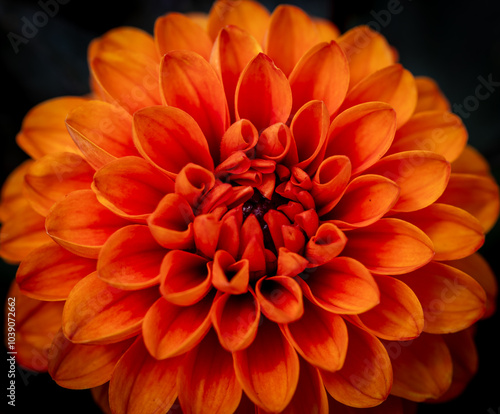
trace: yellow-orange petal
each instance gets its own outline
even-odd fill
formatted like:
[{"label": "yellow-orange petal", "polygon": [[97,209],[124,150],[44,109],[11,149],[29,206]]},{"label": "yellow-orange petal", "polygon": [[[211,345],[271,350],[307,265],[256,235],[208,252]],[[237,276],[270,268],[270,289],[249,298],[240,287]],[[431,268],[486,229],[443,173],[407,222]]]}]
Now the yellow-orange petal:
[{"label": "yellow-orange petal", "polygon": [[96,270],[96,261],[74,255],[57,244],[51,241],[34,250],[27,255],[20,265],[16,275],[16,279],[22,293],[28,296],[39,300],[50,301],[65,300],[77,282]]},{"label": "yellow-orange petal", "polygon": [[105,241],[117,230],[129,223],[122,218],[116,215],[100,204],[92,190],[79,190],[71,193],[52,208],[45,221],[45,225],[47,233],[51,238],[63,247],[73,253],[84,257],[93,258],[97,258],[100,250]]},{"label": "yellow-orange petal", "polygon": [[25,196],[23,188],[24,176],[34,162],[32,159],[25,161],[12,171],[3,184],[0,196],[0,222],[4,222],[19,210],[28,205],[28,201]]},{"label": "yellow-orange petal", "polygon": [[[299,359],[296,352],[283,335],[275,323],[265,319],[258,330],[256,338],[248,348],[233,353],[234,368],[239,382],[247,396],[258,406],[267,412],[281,412],[290,402],[295,392],[299,378]],[[262,355],[267,356],[262,359]]]},{"label": "yellow-orange petal", "polygon": [[249,274],[249,261],[245,259],[236,262],[231,254],[223,250],[218,250],[215,254],[213,263],[209,268],[212,275],[212,282],[215,288],[220,291],[236,295],[242,294],[246,292],[248,288]]},{"label": "yellow-orange petal", "polygon": [[[83,279],[73,288],[64,306],[62,326],[64,335],[75,344],[102,343],[100,344],[112,343],[129,338],[140,332],[143,319],[150,306],[156,301],[159,295],[157,287],[134,291],[128,291],[112,287],[99,279],[96,271]],[[127,312],[122,311],[127,308]]]},{"label": "yellow-orange petal", "polygon": [[167,250],[161,247],[152,236],[148,227],[143,225],[131,225],[124,227],[113,233],[103,246],[97,264],[97,269],[99,278],[108,284],[115,287],[126,290],[135,290],[140,289],[158,284],[160,280],[160,267]]},{"label": "yellow-orange petal", "polygon": [[63,97],[52,99],[41,103],[30,110],[25,117],[20,131],[16,137],[17,144],[29,155],[35,159],[41,158],[45,155],[57,152],[71,152],[78,153],[80,152],[68,133],[64,122],[69,112],[80,105],[86,102],[86,99],[77,97]]},{"label": "yellow-orange petal", "polygon": [[261,53],[250,61],[241,74],[235,92],[235,111],[236,121],[244,118],[250,120],[259,132],[273,124],[280,122],[286,123],[290,114],[292,103],[292,96],[290,86],[284,74],[273,62],[267,55]]},{"label": "yellow-orange petal", "polygon": [[438,84],[433,79],[426,77],[415,77],[418,93],[418,98],[417,105],[415,109],[415,113],[432,110],[443,111],[450,111],[450,104],[439,88]]},{"label": "yellow-orange petal", "polygon": [[178,306],[170,303],[162,297],[155,302],[148,311],[144,319],[142,330],[145,344],[150,354],[156,359],[161,360],[183,354],[197,345],[210,329],[213,298],[211,294],[192,306]]},{"label": "yellow-orange petal", "polygon": [[314,17],[312,22],[314,23],[319,35],[319,41],[329,42],[338,38],[340,34],[340,30],[333,23],[326,19]]},{"label": "yellow-orange petal", "polygon": [[393,107],[396,112],[398,128],[405,124],[413,114],[417,100],[417,89],[413,75],[399,64],[395,64],[379,70],[358,83],[347,95],[342,106],[342,110],[365,102],[376,101],[384,102]]},{"label": "yellow-orange petal", "polygon": [[132,343],[131,339],[104,345],[85,345],[73,343],[64,337],[63,333],[59,332],[55,338],[49,351],[49,363],[48,370],[53,380],[59,385],[66,388],[75,389],[84,389],[99,386],[110,380],[114,368],[119,359]]},{"label": "yellow-orange petal", "polygon": [[441,336],[423,333],[420,337],[408,342],[388,342],[384,343],[390,357],[393,368],[394,378],[391,394],[411,400],[420,402],[430,398],[438,398],[450,387],[452,378],[452,361],[449,349]]},{"label": "yellow-orange petal", "polygon": [[25,195],[28,199],[33,209],[41,215],[46,216],[53,205],[64,198],[68,194],[73,191],[80,190],[89,189],[95,171],[82,157],[74,153],[62,152],[47,155],[36,161],[27,171],[24,178],[24,185]]},{"label": "yellow-orange petal", "polygon": [[328,132],[325,156],[344,155],[348,157],[352,165],[352,175],[356,174],[368,168],[378,161],[388,150],[393,140],[396,126],[396,114],[390,106],[381,102],[368,102],[349,108],[338,115],[331,124]]},{"label": "yellow-orange petal", "polygon": [[195,52],[208,61],[212,47],[212,41],[205,30],[189,17],[179,13],[168,13],[167,15],[159,17],[155,22],[154,35],[155,44],[160,57],[171,51],[176,50],[187,50]]},{"label": "yellow-orange petal", "polygon": [[486,298],[486,294],[480,284],[467,274],[453,267],[440,263],[432,262],[422,268],[408,274],[398,277],[415,292],[424,310],[425,324],[423,331],[434,334],[442,334],[460,331],[467,328],[477,321],[484,314]]},{"label": "yellow-orange petal", "polygon": [[134,116],[133,131],[134,141],[139,151],[147,160],[151,162],[172,178],[187,164],[191,162],[213,171],[213,162],[205,136],[196,122],[190,115],[178,108],[162,106],[154,106],[137,111]]},{"label": "yellow-orange petal", "polygon": [[177,398],[176,378],[181,358],[175,358],[159,361],[150,355],[143,342],[142,338],[138,337],[117,363],[110,380],[109,387],[109,403],[113,413],[118,414],[154,414],[161,410],[168,411]]},{"label": "yellow-orange petal", "polygon": [[279,323],[290,323],[302,317],[304,311],[303,304],[303,298],[300,286],[295,280],[287,276],[275,276],[271,277],[263,277],[257,283],[255,288],[256,296],[260,304],[262,312],[265,316],[274,322]]},{"label": "yellow-orange petal", "polygon": [[199,345],[188,353],[181,363],[177,378],[177,385],[180,403],[184,413],[189,414],[232,414],[238,406],[242,395],[242,388],[235,374],[231,354],[221,347],[215,334],[211,331]]},{"label": "yellow-orange petal", "polygon": [[416,150],[393,154],[383,158],[367,171],[367,173],[381,175],[395,182],[400,188],[400,195],[398,200],[391,211],[398,212],[406,212],[418,210],[428,206],[437,200],[443,193],[448,183],[450,175],[450,164],[440,155],[427,151],[419,151]]},{"label": "yellow-orange petal", "polygon": [[358,260],[362,263],[372,272],[378,274],[388,274],[393,275],[406,273],[421,267],[433,259],[434,253],[432,241],[424,232],[417,227],[403,220],[392,218],[384,218],[367,227],[352,230],[347,233],[348,242],[342,254]]},{"label": "yellow-orange petal", "polygon": [[349,343],[345,360],[343,367],[339,371],[333,372],[321,371],[321,375],[327,391],[333,398],[342,403],[353,407],[364,408],[375,406],[384,401],[388,396],[391,389],[393,376],[389,357],[382,343],[373,335],[347,323]]},{"label": "yellow-orange petal", "polygon": [[452,169],[453,173],[473,174],[482,175],[490,175],[490,167],[488,162],[482,154],[477,150],[470,146],[468,144],[460,155],[452,164]]},{"label": "yellow-orange petal", "polygon": [[116,158],[133,155],[139,155],[132,139],[132,116],[119,106],[107,102],[92,100],[80,105],[67,114],[66,123],[69,132],[74,141],[90,165],[97,169],[108,163]]}]

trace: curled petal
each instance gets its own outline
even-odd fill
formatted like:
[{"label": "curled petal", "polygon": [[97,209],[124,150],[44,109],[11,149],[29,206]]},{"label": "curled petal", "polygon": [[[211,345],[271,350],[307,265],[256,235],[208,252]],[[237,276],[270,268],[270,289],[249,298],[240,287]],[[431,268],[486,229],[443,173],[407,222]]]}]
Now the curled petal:
[{"label": "curled petal", "polygon": [[246,292],[248,288],[249,274],[249,261],[245,259],[236,262],[231,254],[223,250],[218,250],[215,254],[213,262],[211,266],[212,280],[214,287],[220,291],[236,295],[242,294]]},{"label": "curled petal", "polygon": [[308,242],[305,249],[305,256],[312,266],[318,266],[328,262],[340,254],[346,244],[347,240],[346,235],[333,224],[329,223],[325,223],[320,226],[315,234]]},{"label": "curled petal", "polygon": [[259,139],[259,135],[258,132],[251,122],[245,119],[239,120],[241,121],[236,122],[229,127],[222,138],[220,149],[220,155],[222,160],[226,160],[228,158],[234,153],[241,150],[243,153],[251,155],[251,150],[256,146]]},{"label": "curled petal", "polygon": [[299,274],[307,268],[309,261],[301,255],[296,253],[289,250],[285,247],[281,247],[279,250],[277,266],[277,274],[287,276],[295,276]]},{"label": "curled petal", "polygon": [[298,162],[298,158],[297,149],[291,132],[288,126],[282,123],[276,123],[265,129],[260,135],[256,150],[256,156],[262,159],[275,161],[277,163],[285,159],[284,164],[289,165],[296,165]]},{"label": "curled petal", "polygon": [[214,187],[215,183],[215,178],[212,172],[198,165],[190,163],[183,167],[177,176],[175,182],[175,192],[180,195],[196,210],[202,197]]},{"label": "curled petal", "polygon": [[287,276],[274,276],[268,278],[264,277],[259,280],[256,285],[256,295],[260,303],[264,315],[273,321],[279,323],[288,323],[296,320],[300,318],[304,312],[302,292],[298,283],[293,279]]},{"label": "curled petal", "polygon": [[351,177],[351,164],[349,158],[343,155],[335,155],[329,157],[322,161],[312,181],[311,195],[313,196],[316,206],[319,207],[318,214],[321,216],[328,212],[338,203],[342,196]]},{"label": "curled petal", "polygon": [[418,98],[417,105],[415,109],[415,113],[427,111],[450,111],[450,105],[437,84],[433,79],[426,77],[415,77],[418,93]]}]

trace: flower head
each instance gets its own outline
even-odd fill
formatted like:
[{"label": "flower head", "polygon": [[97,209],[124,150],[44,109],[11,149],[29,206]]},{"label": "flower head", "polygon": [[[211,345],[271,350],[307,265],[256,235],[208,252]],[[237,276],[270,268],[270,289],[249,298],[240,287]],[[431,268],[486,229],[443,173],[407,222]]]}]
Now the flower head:
[{"label": "flower head", "polygon": [[[64,97],[40,104],[27,115],[16,141],[33,158],[19,167],[5,184],[0,212],[3,220],[1,254],[6,261],[21,262],[11,295],[17,295],[23,324],[18,333],[20,364],[49,373],[59,385],[69,388],[92,388],[101,407],[114,413],[165,413],[176,403],[187,413],[229,413],[258,409],[264,412],[349,412],[348,406],[360,408],[379,406],[385,412],[403,413],[408,401],[445,400],[460,393],[476,369],[476,356],[471,329],[475,321],[494,312],[495,278],[477,251],[499,215],[498,189],[483,158],[466,145],[467,132],[432,79],[415,77],[398,62],[396,54],[381,35],[362,25],[341,35],[335,27],[292,6],[278,6],[272,14],[254,1],[216,2],[207,17],[171,13],[156,20],[154,37],[134,28],[118,28],[93,41],[89,48],[92,93],[89,98]],[[36,366],[31,358],[33,351],[41,353]]]}]

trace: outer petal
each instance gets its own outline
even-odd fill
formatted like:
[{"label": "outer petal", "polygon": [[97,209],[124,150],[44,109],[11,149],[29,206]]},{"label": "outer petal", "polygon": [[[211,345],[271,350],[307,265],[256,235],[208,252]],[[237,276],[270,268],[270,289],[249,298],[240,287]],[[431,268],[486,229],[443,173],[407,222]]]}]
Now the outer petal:
[{"label": "outer petal", "polygon": [[100,386],[94,387],[91,390],[92,397],[94,401],[104,414],[112,414],[111,410],[109,406],[109,381]]},{"label": "outer petal", "polygon": [[298,283],[288,276],[274,276],[269,278],[263,277],[258,281],[255,288],[257,298],[259,301],[264,315],[273,321],[279,323],[288,323],[296,320],[302,317],[303,313],[303,301],[302,292]]},{"label": "outer petal", "polygon": [[28,205],[28,201],[25,196],[23,189],[24,177],[26,173],[33,164],[33,160],[30,159],[25,161],[12,171],[3,184],[0,197],[0,221],[4,222],[22,208]]},{"label": "outer petal", "polygon": [[453,173],[471,174],[484,175],[491,175],[490,166],[488,162],[480,152],[471,146],[467,145],[462,152],[458,158],[454,161],[452,165],[452,169]]},{"label": "outer petal", "polygon": [[344,405],[330,398],[328,400],[331,411],[337,414],[358,414],[362,413],[373,414],[416,414],[417,410],[417,404],[400,398],[396,397],[390,395],[384,402],[376,406],[368,408],[355,408]]},{"label": "outer petal", "polygon": [[426,77],[415,77],[418,93],[418,99],[415,113],[432,110],[446,111],[450,111],[450,104],[439,88],[438,84],[433,79]]}]

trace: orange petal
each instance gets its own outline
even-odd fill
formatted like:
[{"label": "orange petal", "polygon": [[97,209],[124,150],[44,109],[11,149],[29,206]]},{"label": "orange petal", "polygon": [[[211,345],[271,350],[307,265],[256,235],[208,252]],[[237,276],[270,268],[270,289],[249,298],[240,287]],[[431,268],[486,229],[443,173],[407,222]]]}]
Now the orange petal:
[{"label": "orange petal", "polygon": [[473,216],[461,209],[456,207],[444,204],[434,203],[428,207],[414,212],[400,214],[398,217],[413,224],[422,230],[431,240],[434,246],[435,255],[434,260],[453,260],[463,258],[477,251],[484,244],[484,236],[482,226]]},{"label": "orange petal", "polygon": [[155,20],[154,35],[155,44],[160,56],[162,56],[171,51],[176,50],[187,50],[195,52],[207,60],[209,59],[212,46],[212,41],[205,30],[190,18],[180,13],[170,13]]},{"label": "orange petal", "polygon": [[95,171],[91,167],[81,156],[73,153],[66,152],[47,155],[41,158],[32,165],[26,173],[24,187],[26,196],[29,200],[34,210],[45,217],[53,205],[57,202],[65,198],[66,195],[73,191],[78,190],[89,189]]},{"label": "orange petal", "polygon": [[385,401],[376,406],[368,408],[356,408],[341,404],[330,397],[328,401],[329,402],[330,410],[336,414],[360,414],[361,412],[369,414],[416,414],[417,405],[413,402],[389,395]]},{"label": "orange petal", "polygon": [[57,152],[68,152],[79,153],[79,150],[69,135],[64,122],[69,112],[80,105],[86,102],[86,99],[77,97],[60,97],[43,102],[30,110],[24,118],[21,130],[16,137],[17,144],[29,155],[35,159],[41,158],[45,155]]},{"label": "orange petal", "polygon": [[219,153],[220,142],[225,131],[229,125],[229,115],[223,86],[215,71],[208,62],[199,55],[193,52],[184,50],[171,51],[163,57],[160,69],[160,78],[162,99],[165,104],[183,110],[195,120],[206,138],[212,157],[217,160]]},{"label": "orange petal", "polygon": [[338,257],[319,267],[313,268],[309,274],[304,274],[299,281],[305,296],[314,303],[327,311],[342,314],[355,314],[364,312],[372,308],[378,304],[380,300],[380,295],[378,287],[373,277],[367,269],[360,263],[348,257]]},{"label": "orange petal", "polygon": [[349,231],[347,235],[348,241],[343,254],[358,260],[362,263],[373,273],[394,275],[401,274],[414,270],[428,263],[434,256],[433,244],[427,235],[417,227],[405,221],[392,218],[385,218],[369,226]]},{"label": "orange petal", "polygon": [[449,204],[460,208],[466,211],[478,219],[482,226],[485,233],[492,229],[498,218],[500,208],[499,193],[499,189],[497,184],[492,177],[467,174],[452,173],[446,189],[437,201],[440,203]]},{"label": "orange petal", "polygon": [[69,113],[66,119],[66,124],[69,132],[74,141],[90,165],[97,169],[108,163],[116,158],[132,155],[139,155],[132,139],[132,116],[117,105],[101,101],[90,101],[78,106]]},{"label": "orange petal", "polygon": [[304,303],[304,315],[298,320],[281,327],[282,331],[285,336],[303,358],[316,367],[332,372],[341,369],[344,363],[348,345],[348,339],[346,326],[343,320],[340,316],[322,309],[306,300]]},{"label": "orange petal", "polygon": [[73,253],[84,257],[93,258],[97,257],[102,246],[109,237],[116,231],[128,223],[127,221],[117,216],[99,203],[96,198],[95,194],[90,190],[79,190],[73,192],[54,206],[46,218],[45,225],[47,232],[52,239],[66,249]]},{"label": "orange petal", "polygon": [[381,403],[388,397],[392,383],[392,375],[391,362],[388,355],[381,342],[374,336],[367,332],[348,324],[348,332],[349,344],[345,361],[343,367],[339,371],[333,372],[321,371],[323,381],[328,392],[333,398],[342,403],[353,407],[364,408],[375,406]]},{"label": "orange petal", "polygon": [[278,123],[272,125],[264,130],[260,135],[256,150],[257,157],[262,159],[275,161],[277,163],[285,159],[284,164],[292,166],[298,164],[298,156],[296,146],[294,144],[293,137],[289,128],[284,123]]},{"label": "orange petal", "polygon": [[193,224],[194,235],[194,239],[197,250],[206,257],[213,258],[215,254],[222,224],[215,214],[202,214],[195,217]]},{"label": "orange petal", "polygon": [[323,223],[318,229],[315,235],[309,239],[305,249],[305,256],[312,266],[317,266],[328,262],[340,254],[346,244],[347,239],[343,232],[338,229],[334,224],[328,223]]},{"label": "orange petal", "polygon": [[9,175],[3,184],[0,197],[0,222],[5,222],[17,211],[28,205],[28,201],[24,194],[24,177],[26,173],[33,164],[33,160],[30,159],[25,161],[14,169]]},{"label": "orange petal", "polygon": [[290,5],[279,5],[274,11],[271,16],[265,42],[265,52],[287,76],[291,73],[294,67],[301,57],[312,47],[319,42],[319,34],[313,22],[307,14],[300,8]]},{"label": "orange petal", "polygon": [[249,274],[249,264],[248,260],[241,260],[236,262],[231,254],[223,250],[218,250],[215,254],[212,267],[210,267],[212,275],[212,282],[215,288],[220,291],[236,295],[242,294],[246,292],[248,288]]},{"label": "orange petal", "polygon": [[237,85],[235,95],[236,121],[245,118],[252,122],[259,132],[273,124],[280,122],[286,123],[290,113],[292,105],[292,96],[289,83],[282,71],[273,64],[272,60],[266,55],[261,53],[253,59],[250,62],[242,72]]},{"label": "orange petal", "polygon": [[385,343],[393,367],[394,379],[391,394],[411,400],[420,402],[430,398],[437,398],[449,388],[452,378],[452,361],[450,352],[441,336],[423,333],[420,337],[408,342],[389,342]]},{"label": "orange petal", "polygon": [[399,64],[395,64],[382,69],[378,70],[358,83],[347,95],[341,108],[345,109],[365,102],[376,101],[384,102],[393,107],[396,112],[398,128],[405,124],[414,112],[417,100],[417,90],[415,80],[412,74]]},{"label": "orange petal", "polygon": [[473,174],[482,175],[490,175],[490,167],[488,162],[480,152],[471,146],[467,145],[462,152],[458,158],[454,161],[452,165],[452,169],[453,173]]},{"label": "orange petal", "polygon": [[384,36],[366,26],[357,26],[338,37],[337,42],[344,52],[349,63],[350,83],[351,88],[368,76],[382,68],[386,67],[395,63],[394,55],[390,46]]},{"label": "orange petal", "polygon": [[111,343],[131,337],[140,332],[142,322],[147,311],[158,297],[158,287],[135,291],[126,291],[109,286],[98,278],[96,271],[79,282],[72,290],[66,302],[64,307],[62,328],[65,336],[74,343],[84,344],[89,343]]},{"label": "orange petal", "polygon": [[290,402],[295,392],[299,377],[299,359],[294,349],[283,336],[276,324],[265,319],[258,330],[256,338],[248,348],[233,353],[234,368],[239,382],[247,396],[257,405],[268,412],[281,412]]},{"label": "orange petal", "polygon": [[211,287],[211,279],[207,267],[207,260],[195,254],[179,250],[173,250],[168,253],[163,260],[160,272],[161,276],[161,280],[160,291],[165,299],[174,304],[181,306],[193,305],[202,299],[209,291]]},{"label": "orange petal", "polygon": [[91,394],[94,401],[101,410],[103,414],[112,414],[111,410],[109,406],[109,382],[99,386],[91,388]]},{"label": "orange petal", "polygon": [[229,127],[222,138],[220,149],[221,160],[225,160],[235,153],[242,152],[251,156],[253,155],[253,149],[257,144],[259,137],[258,132],[249,120],[242,119]]},{"label": "orange petal", "polygon": [[213,297],[209,295],[197,303],[191,306],[178,306],[168,302],[165,298],[160,298],[151,306],[144,319],[142,330],[143,330],[144,342],[148,350],[153,357],[160,360],[183,354],[197,345],[209,330],[211,323],[211,312]]},{"label": "orange petal", "polygon": [[183,197],[196,212],[199,206],[203,196],[213,188],[215,184],[215,177],[211,172],[195,164],[190,163],[183,167],[177,176],[175,182],[175,192]]},{"label": "orange petal", "polygon": [[433,79],[426,77],[415,77],[418,93],[418,98],[417,105],[415,109],[415,113],[432,110],[445,111],[450,111],[450,105],[437,84]]},{"label": "orange petal", "polygon": [[285,247],[281,247],[279,250],[276,275],[290,276],[293,277],[303,272],[307,268],[309,261],[301,255],[289,250]]},{"label": "orange petal", "polygon": [[416,294],[424,310],[425,323],[424,331],[435,334],[455,332],[465,329],[477,321],[483,314],[485,309],[486,295],[480,284],[467,274],[453,267],[436,262],[432,262],[420,269],[400,277]]},{"label": "orange petal", "polygon": [[97,268],[99,278],[108,284],[114,287],[126,290],[134,290],[152,286],[158,284],[160,279],[160,269],[161,263],[167,251],[156,242],[147,226],[141,225],[131,225],[124,227],[117,231],[106,241],[100,253]]},{"label": "orange petal", "polygon": [[394,110],[386,104],[381,102],[368,102],[348,109],[341,113],[333,120],[328,133],[325,157],[342,154],[348,157],[352,165],[352,175],[356,174],[368,168],[378,161],[386,152],[390,146],[394,136],[396,124],[396,116]]},{"label": "orange petal", "polygon": [[82,389],[94,387],[101,385],[108,381],[111,377],[114,367],[124,352],[128,349],[132,342],[131,340],[127,340],[105,345],[84,345],[72,343],[60,332],[55,338],[49,353],[49,363],[48,370],[53,380],[59,385],[66,388],[75,389]]},{"label": "orange petal", "polygon": [[213,163],[207,141],[196,121],[183,111],[177,108],[162,106],[156,106],[143,109],[135,113],[133,130],[135,143],[140,152],[146,159],[154,164],[172,178],[187,164],[191,162],[213,171]]},{"label": "orange petal", "polygon": [[238,406],[241,398],[242,389],[236,377],[231,354],[223,349],[218,342],[217,336],[211,331],[198,346],[187,354],[180,367],[177,379],[177,386],[179,394],[179,400],[184,413],[189,414],[225,414],[233,413]]},{"label": "orange petal", "polygon": [[443,193],[447,185],[450,175],[450,164],[440,155],[427,151],[408,151],[387,156],[382,159],[366,172],[368,173],[381,175],[395,182],[401,188],[400,196],[392,211],[399,212],[414,211],[428,206],[437,200]]},{"label": "orange petal", "polygon": [[257,283],[255,288],[257,299],[259,300],[263,314],[274,322],[281,323],[289,323],[298,319],[303,315],[304,310],[302,292],[298,283],[293,279],[287,276],[274,276],[272,277],[263,277]]},{"label": "orange petal", "polygon": [[16,275],[16,279],[22,293],[33,298],[47,301],[62,300],[66,299],[76,283],[91,273],[96,270],[96,261],[80,257],[73,254],[53,242],[50,242],[30,252],[20,265]]},{"label": "orange petal", "polygon": [[144,414],[152,414],[157,413],[161,410],[166,413],[174,403],[177,397],[176,379],[179,365],[181,361],[178,357],[162,361],[158,361],[150,355],[144,345],[143,341],[140,336],[123,355],[114,369],[109,386],[109,403],[113,413]]}]

